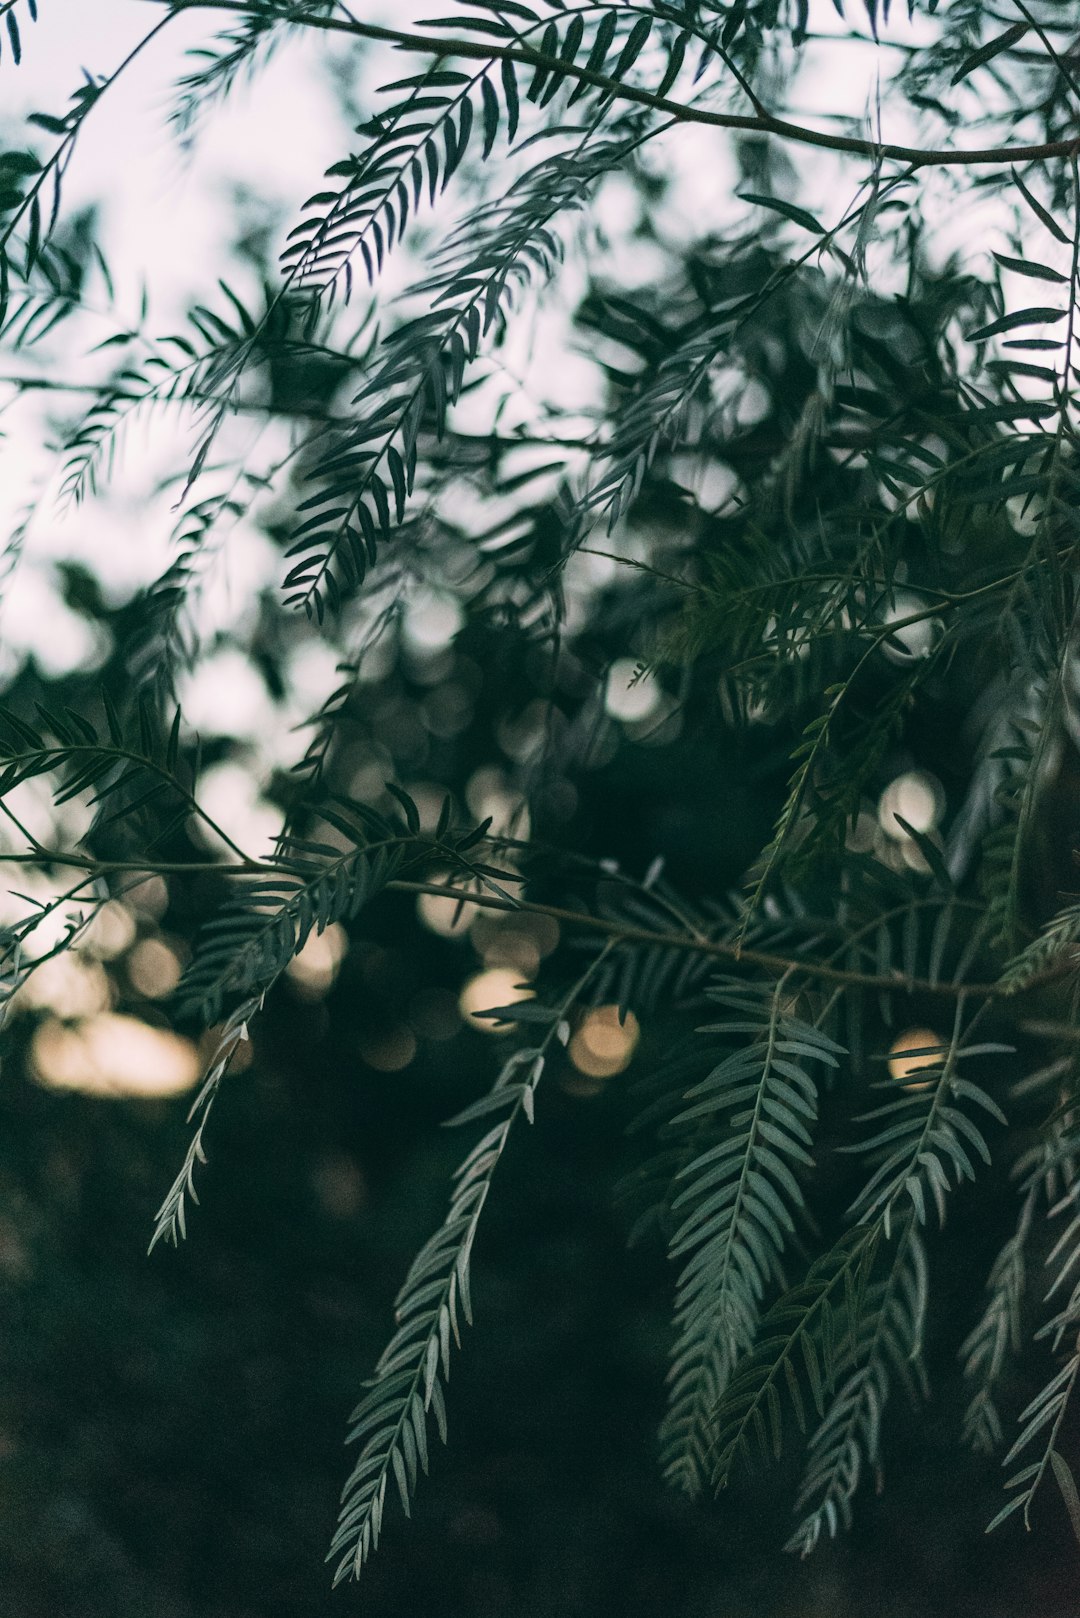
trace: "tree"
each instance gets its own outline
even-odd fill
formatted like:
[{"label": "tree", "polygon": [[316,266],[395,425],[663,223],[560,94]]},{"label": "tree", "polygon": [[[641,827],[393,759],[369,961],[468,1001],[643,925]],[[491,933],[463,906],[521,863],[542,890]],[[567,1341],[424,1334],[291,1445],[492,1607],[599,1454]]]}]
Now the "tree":
[{"label": "tree", "polygon": [[[755,1449],[808,1434],[792,1548],[804,1553],[849,1522],[859,1481],[878,1468],[886,1403],[923,1397],[922,1354],[947,1206],[979,1174],[1016,1213],[961,1351],[971,1391],[963,1441],[1007,1455],[1006,1517],[1030,1509],[1051,1473],[1077,1523],[1076,1490],[1061,1441],[1080,1362],[1075,1009],[1080,908],[1067,894],[1075,823],[1075,325],[1080,240],[1075,26],[1053,6],[1013,3],[1015,22],[969,0],[911,9],[912,33],[886,41],[888,6],[838,24],[806,4],[572,4],[474,0],[414,29],[370,24],[334,0],[156,0],[146,44],[188,12],[207,13],[207,36],[180,83],[174,119],[184,140],[290,36],[406,61],[288,232],[257,302],[223,281],[171,336],[116,316],[87,405],[60,425],[59,480],[71,503],[100,497],[126,427],[157,409],[183,415],[194,439],[173,483],[175,560],[115,624],[122,651],[106,675],[35,711],[33,673],[16,682],[1,713],[7,862],[53,886],[5,931],[4,993],[13,998],[57,955],[81,950],[109,904],[149,874],[168,878],[195,940],[172,1006],[180,1025],[216,1030],[190,1144],[150,1243],[180,1241],[212,1139],[211,1110],[268,997],[312,939],[361,925],[382,893],[559,926],[561,943],[488,1018],[517,1030],[493,1087],[456,1119],[474,1132],[441,1223],[404,1279],[393,1335],[353,1416],[355,1453],[333,1546],[337,1580],[358,1574],[376,1547],[388,1494],[408,1506],[445,1417],[445,1385],[470,1308],[469,1261],[508,1141],[532,1121],[548,1074],[584,1041],[583,1072],[619,1071],[644,1028],[637,1163],[623,1186],[636,1238],[666,1241],[676,1276],[663,1472],[688,1493],[724,1488]],[[176,697],[201,656],[197,604],[204,569],[257,502],[282,556],[282,606],[263,609],[251,647],[269,662],[323,636],[343,661],[291,769],[270,783],[281,826],[265,855],[239,845],[206,805],[201,749]],[[108,298],[113,280],[85,225],[66,226],[63,177],[83,129],[141,45],[109,76],[88,75],[62,114],[38,114],[1,156],[0,323],[21,390],[64,391],[90,276]],[[679,852],[629,875],[613,810],[588,814],[588,765],[622,735],[711,767],[719,748],[777,808],[772,830],[744,849],[752,808],[733,834],[736,892]],[[458,647],[498,684],[482,717],[435,716],[428,730],[454,747],[380,784],[359,694],[410,593],[458,616]],[[661,199],[689,152],[691,198],[724,167],[737,172],[724,227],[685,233],[655,276],[628,290],[604,255],[592,209],[614,175],[645,199],[638,242],[660,239]],[[514,381],[515,356],[552,287],[569,302],[566,344],[586,343],[604,382],[595,406],[537,409]],[[887,85],[874,117],[797,118],[798,91],[824,43],[874,54]],[[464,772],[492,756],[496,731],[532,817],[497,823],[460,800]],[[1019,1414],[1002,1406],[1030,1315],[1043,1387]],[[5,0],[8,70],[32,44],[35,0]],[[693,850],[729,835],[706,796],[678,824]],[[43,833],[16,794],[39,780],[62,815]],[[379,289],[412,240],[424,261],[398,298]],[[233,430],[249,419],[280,429],[252,450]],[[968,1242],[962,1195],[946,1240]],[[961,219],[965,239],[942,246],[943,221]]]}]

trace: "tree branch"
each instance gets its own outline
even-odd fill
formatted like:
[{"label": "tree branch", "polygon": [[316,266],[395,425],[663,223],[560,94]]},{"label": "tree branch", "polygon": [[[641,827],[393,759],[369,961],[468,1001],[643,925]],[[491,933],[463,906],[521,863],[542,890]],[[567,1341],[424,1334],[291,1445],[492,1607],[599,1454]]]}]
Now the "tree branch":
[{"label": "tree branch", "polygon": [[[551,56],[527,46],[509,46],[409,32],[366,22],[350,22],[337,18],[304,16],[282,11],[280,22],[389,44],[406,53],[489,61],[507,61],[534,69],[540,68],[603,91],[606,95],[649,107],[677,121],[746,132],[878,160],[887,159],[916,168],[946,166],[1001,166],[1070,156],[1080,151],[1080,137],[1041,143],[965,149],[909,147],[851,136],[836,135],[792,123],[769,114],[754,116],[723,113],[681,103]],[[240,0],[151,0],[171,4],[174,16],[189,10],[219,10],[247,15],[249,8]]]},{"label": "tree branch", "polygon": [[[799,974],[819,982],[872,989],[904,989],[907,993],[955,999],[963,994],[1006,999],[1064,976],[1069,968],[1064,964],[1051,967],[1024,983],[1022,991],[1002,983],[951,983],[911,977],[899,972],[878,974],[840,968],[823,961],[787,956],[743,946],[732,940],[712,938],[693,932],[662,932],[613,919],[525,899],[503,899],[488,893],[472,892],[443,884],[397,879],[388,882],[383,890],[452,899],[456,902],[512,914],[529,914],[547,917],[567,926],[598,933],[619,942],[678,950],[761,967],[771,972]],[[165,875],[278,876],[293,874],[288,863],[247,859],[230,864],[211,862],[94,860],[91,856],[44,848],[27,854],[0,852],[0,864],[55,865],[84,869],[100,876],[140,873]]]}]

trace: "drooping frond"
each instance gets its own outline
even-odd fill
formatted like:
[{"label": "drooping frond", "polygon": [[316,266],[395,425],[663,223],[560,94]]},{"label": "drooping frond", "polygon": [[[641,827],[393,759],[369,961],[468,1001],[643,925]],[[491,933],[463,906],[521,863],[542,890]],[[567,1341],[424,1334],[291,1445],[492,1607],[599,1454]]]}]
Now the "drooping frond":
[{"label": "drooping frond", "polygon": [[995,1397],[1002,1372],[1010,1357],[1017,1355],[1020,1345],[1021,1313],[1027,1282],[1027,1244],[1039,1189],[1038,1177],[1032,1176],[1025,1188],[1016,1228],[996,1257],[987,1281],[987,1300],[982,1314],[960,1348],[965,1378],[975,1388],[964,1414],[963,1438],[976,1452],[993,1453],[1002,1443],[1003,1431]]},{"label": "drooping frond", "polygon": [[[93,808],[93,817],[83,839],[89,843],[105,834],[126,841],[136,836],[147,853],[194,815],[211,824],[196,800],[182,760],[180,709],[176,709],[167,731],[160,729],[149,707],[143,703],[127,725],[106,692],[101,693],[107,733],[104,738],[88,718],[69,709],[60,712],[39,707],[39,725],[32,725],[8,707],[0,708],[0,799],[28,780],[52,776],[52,799],[57,808],[82,797]],[[38,848],[44,862],[48,862],[48,851]]]},{"label": "drooping frond", "polygon": [[809,1552],[825,1530],[831,1534],[848,1521],[852,1496],[867,1466],[876,1459],[881,1412],[896,1378],[912,1391],[926,1301],[926,1269],[920,1235],[931,1202],[942,1220],[951,1178],[974,1177],[968,1149],[990,1158],[981,1131],[968,1114],[972,1106],[1002,1120],[1000,1110],[983,1090],[956,1072],[961,1057],[994,1053],[999,1046],[966,1042],[962,996],[949,1044],[914,1053],[942,1059],[920,1088],[876,1110],[865,1119],[881,1125],[856,1151],[878,1164],[850,1210],[856,1222],[832,1251],[813,1265],[805,1282],[781,1298],[764,1317],[756,1345],[732,1379],[717,1412],[716,1482],[723,1487],[740,1457],[768,1440],[778,1453],[782,1437],[781,1392],[787,1393],[800,1429],[805,1429],[807,1389],[819,1417],[798,1508],[810,1507],[788,1547]]},{"label": "drooping frond", "polygon": [[218,1089],[241,1042],[249,1039],[248,1025],[261,1006],[261,997],[257,996],[246,1000],[232,1012],[223,1025],[203,1083],[188,1115],[189,1124],[197,1118],[198,1122],[177,1177],[155,1216],[155,1227],[149,1248],[151,1252],[160,1240],[176,1246],[186,1235],[186,1199],[198,1204],[194,1181],[196,1164],[205,1164],[207,1159],[203,1144],[203,1136]]},{"label": "drooping frond", "polygon": [[[460,1315],[471,1325],[470,1263],[478,1227],[491,1184],[514,1125],[521,1115],[533,1122],[536,1089],[553,1046],[569,1038],[567,1016],[595,970],[592,964],[556,1006],[531,1005],[528,1023],[542,1035],[536,1043],[515,1051],[504,1065],[491,1092],[452,1121],[461,1124],[496,1118],[458,1168],[446,1219],[417,1255],[395,1303],[396,1329],[352,1418],[348,1441],[361,1445],[357,1462],[344,1487],[338,1524],[328,1559],[337,1561],[335,1584],[359,1574],[378,1543],[391,1477],[407,1516],[420,1469],[427,1472],[429,1419],[433,1414],[440,1439],[446,1440],[445,1384],[449,1375],[451,1340],[460,1345]],[[503,1009],[504,1018],[522,1017],[521,1006]]]},{"label": "drooping frond", "polygon": [[1035,1497],[1048,1472],[1052,1472],[1071,1510],[1069,1468],[1056,1446],[1080,1372],[1080,1281],[1077,1277],[1080,1260],[1080,1183],[1073,1172],[1078,1133],[1070,1110],[1058,1116],[1063,1127],[1048,1142],[1034,1173],[1043,1177],[1064,1164],[1069,1184],[1050,1211],[1051,1218],[1068,1215],[1068,1222],[1058,1236],[1046,1262],[1054,1277],[1045,1298],[1064,1297],[1055,1314],[1035,1332],[1036,1341],[1048,1341],[1059,1368],[1019,1415],[1020,1431],[1001,1464],[1007,1469],[1028,1455],[1006,1480],[1005,1489],[1015,1492],[987,1527],[990,1532],[1017,1511],[1022,1511],[1025,1526],[1030,1528],[1030,1516]]},{"label": "drooping frond", "polygon": [[[1045,1127],[1043,1137],[1019,1157],[1012,1173],[1022,1192],[1015,1230],[998,1253],[987,1282],[987,1301],[982,1315],[961,1347],[965,1378],[974,1388],[965,1414],[963,1437],[977,1452],[990,1453],[999,1449],[1003,1441],[1003,1428],[997,1405],[999,1386],[1006,1366],[1020,1352],[1022,1311],[1029,1283],[1028,1249],[1037,1212],[1058,1212],[1075,1200],[1078,1139],[1071,1087],[1073,1064],[1068,1056],[1045,1071],[1045,1077],[1052,1081],[1062,1100]],[[1065,1232],[1063,1253],[1077,1232]]]},{"label": "drooping frond", "polygon": [[200,120],[208,109],[224,101],[240,82],[251,80],[270,60],[276,48],[286,36],[301,37],[304,24],[334,12],[336,0],[290,0],[286,6],[273,0],[259,0],[248,7],[233,26],[222,31],[209,45],[194,47],[187,53],[190,66],[177,83],[177,99],[170,117],[183,142],[191,143]]},{"label": "drooping frond", "polygon": [[988,1526],[988,1531],[996,1528],[1016,1511],[1022,1511],[1025,1525],[1030,1527],[1030,1513],[1037,1492],[1048,1471],[1058,1473],[1055,1461],[1060,1458],[1057,1446],[1058,1438],[1080,1371],[1080,1320],[1074,1302],[1069,1305],[1040,1331],[1039,1337],[1053,1337],[1055,1352],[1065,1343],[1066,1351],[1057,1371],[1020,1414],[1020,1433],[1004,1459],[1003,1465],[1012,1466],[1027,1453],[1029,1458],[1006,1479],[1005,1487],[1014,1493]]},{"label": "drooping frond", "polygon": [[718,1491],[727,1486],[737,1465],[769,1449],[779,1458],[784,1436],[783,1399],[786,1394],[800,1432],[807,1430],[806,1393],[820,1417],[824,1416],[826,1392],[836,1380],[838,1357],[844,1351],[843,1326],[860,1318],[859,1292],[867,1285],[881,1235],[878,1225],[863,1225],[846,1231],[832,1248],[814,1262],[805,1280],[782,1295],[764,1315],[754,1347],[732,1378],[714,1416],[716,1435],[712,1455],[713,1482]]},{"label": "drooping frond", "polygon": [[460,1165],[445,1222],[419,1251],[395,1303],[396,1329],[380,1360],[368,1390],[351,1417],[348,1441],[360,1445],[359,1458],[345,1485],[338,1525],[329,1556],[338,1560],[334,1584],[358,1575],[378,1544],[388,1486],[392,1477],[407,1516],[420,1469],[428,1471],[428,1420],[433,1415],[440,1438],[446,1440],[445,1383],[449,1375],[451,1339],[460,1344],[459,1312],[471,1324],[470,1265],[476,1233],[492,1180],[513,1125],[521,1114],[531,1118],[535,1089],[545,1062],[538,1050],[516,1052],[502,1072],[485,1111],[502,1114]]},{"label": "drooping frond", "polygon": [[[640,1230],[659,1229],[676,1269],[674,1339],[661,1450],[667,1477],[693,1494],[796,1426],[810,1437],[791,1548],[807,1553],[850,1521],[859,1484],[882,1469],[887,1401],[921,1393],[929,1224],[939,1239],[950,1196],[999,1151],[1020,1187],[964,1355],[970,1444],[996,1448],[1044,1215],[1060,1229],[1040,1334],[1055,1358],[1009,1452],[1010,1512],[1029,1509],[1048,1471],[1080,1517],[1061,1439],[1080,1365],[1080,1156],[1075,1121],[1079,917],[1067,871],[1077,744],[1080,222],[1075,20],[1034,0],[1003,21],[977,0],[921,4],[919,39],[878,51],[888,0],[846,7],[845,48],[866,44],[909,118],[903,147],[855,116],[803,128],[794,85],[813,17],[806,0],[457,0],[421,21],[322,0],[199,0],[150,0],[145,31],[111,72],[86,71],[66,107],[32,115],[0,153],[0,335],[6,354],[0,437],[18,453],[24,416],[48,421],[49,469],[19,493],[0,583],[34,542],[54,483],[81,525],[136,424],[192,430],[149,498],[171,506],[169,562],[134,600],[117,602],[65,556],[58,566],[69,601],[110,643],[105,697],[74,667],[39,709],[45,657],[0,670],[0,861],[15,871],[0,930],[0,1016],[40,1012],[50,961],[94,944],[90,921],[154,870],[169,883],[169,929],[194,941],[172,1010],[222,1030],[190,1119],[194,1132],[151,1244],[182,1239],[214,1101],[251,1020],[307,941],[329,929],[413,924],[413,900],[476,912],[536,991],[499,1018],[523,1045],[463,1119],[486,1130],[455,1178],[447,1219],[407,1272],[393,1337],[352,1420],[357,1456],[332,1551],[340,1581],[373,1553],[394,1486],[407,1512],[438,1428],[482,1211],[512,1131],[560,1043],[574,1064],[596,1030],[650,1066],[625,1196]],[[91,119],[154,39],[205,23],[176,82],[170,127],[183,148],[285,41],[306,41],[337,77],[338,107],[362,103],[315,192],[285,224],[240,221],[250,288],[228,273],[166,337],[116,297],[89,208],[65,221],[65,177]],[[243,849],[201,803],[237,766],[226,714],[211,714],[207,773],[174,691],[221,624],[216,585],[253,528],[284,558],[284,604],[256,582],[221,641],[257,661],[284,725],[307,713],[291,768],[264,784],[282,811],[272,847]],[[994,204],[992,236],[943,252],[938,224],[965,188]],[[40,0],[0,0],[0,79],[29,46]],[[1012,1040],[1045,1051],[1014,1089],[1009,1126],[996,1102]],[[576,951],[587,968],[557,1008],[547,986]],[[806,192],[799,152],[831,164],[826,195]],[[659,696],[654,730],[633,716],[644,669]],[[1052,1083],[1051,1118],[1028,1151],[1029,1106]],[[458,827],[453,794],[508,819]],[[438,650],[420,630],[431,600],[449,627]],[[666,883],[652,837],[691,894]],[[553,331],[581,376],[545,352]],[[615,672],[636,669],[622,706]]]},{"label": "drooping frond", "polygon": [[1062,908],[1045,926],[1039,935],[1028,943],[1007,965],[1002,974],[1002,982],[1018,990],[1028,986],[1033,980],[1063,964],[1071,968],[1080,956],[1080,905],[1071,904]]},{"label": "drooping frond", "polygon": [[621,139],[587,129],[574,146],[539,161],[518,178],[503,197],[481,206],[449,239],[436,257],[436,273],[414,290],[430,299],[430,311],[393,329],[372,377],[354,398],[355,422],[333,438],[312,466],[308,479],[319,487],[299,505],[304,520],[294,529],[288,554],[294,561],[285,581],[289,602],[319,616],[361,581],[404,517],[416,482],[418,441],[422,424],[441,437],[447,409],[459,399],[467,370],[518,288],[537,274],[550,275],[562,252],[552,227],[559,215],[581,208],[596,181],[619,164],[642,136],[637,128]]},{"label": "drooping frond", "polygon": [[[1006,1052],[1011,1048],[994,1042],[965,1043],[962,1016],[965,1004],[961,995],[949,1044],[907,1051],[908,1059],[927,1057],[927,1067],[918,1066],[918,1079],[902,1088],[902,1094],[862,1115],[857,1121],[876,1125],[872,1135],[857,1146],[844,1147],[877,1164],[852,1205],[849,1215],[864,1224],[880,1220],[886,1238],[890,1238],[892,1221],[908,1203],[920,1224],[926,1223],[928,1202],[934,1207],[940,1224],[945,1220],[945,1199],[955,1183],[976,1177],[971,1152],[987,1164],[992,1160],[983,1134],[984,1114],[1002,1124],[1008,1123],[1000,1108],[984,1089],[960,1075],[959,1064],[966,1059]],[[878,1083],[877,1089],[895,1095],[899,1086],[891,1078]]]},{"label": "drooping frond", "polygon": [[725,1020],[698,1031],[737,1047],[684,1095],[688,1104],[671,1122],[673,1134],[694,1128],[700,1148],[676,1178],[673,1208],[678,1220],[669,1255],[682,1265],[676,1292],[676,1341],[669,1373],[670,1407],[660,1433],[661,1454],[666,1476],[694,1495],[707,1483],[712,1418],[734,1368],[751,1347],[764,1298],[781,1274],[780,1264],[804,1198],[796,1174],[813,1165],[809,1151],[817,1110],[817,1089],[807,1067],[815,1063],[835,1067],[840,1048],[812,1024],[787,1009],[785,985],[750,987],[730,982],[709,991],[709,998],[725,1008]]},{"label": "drooping frond", "polygon": [[[489,160],[501,131],[512,149],[529,102],[545,109],[562,89],[569,88],[568,106],[584,96],[596,103],[598,91],[588,79],[573,77],[576,66],[620,84],[635,79],[634,70],[654,34],[663,38],[659,83],[669,89],[680,73],[695,34],[703,53],[697,66],[700,73],[710,50],[707,35],[690,25],[677,31],[655,24],[643,8],[565,7],[544,3],[537,9],[524,5],[476,4],[469,9],[480,14],[437,19],[428,26],[449,31],[468,29],[473,50],[461,69],[435,54],[431,66],[385,87],[399,98],[356,131],[367,141],[363,151],[333,165],[325,176],[334,186],[308,199],[303,220],[291,231],[282,262],[291,285],[324,296],[341,286],[347,298],[351,290],[354,262],[359,259],[371,283],[425,201],[433,207],[479,139],[481,162]],[[539,57],[534,71],[521,76],[512,52]]]},{"label": "drooping frond", "polygon": [[216,310],[199,304],[188,313],[188,329],[142,345],[146,352],[126,356],[120,369],[105,383],[61,444],[64,461],[61,496],[76,503],[97,491],[100,480],[111,476],[125,431],[155,408],[170,405],[184,406],[197,417],[213,399],[222,376],[234,367],[238,355],[248,356],[260,319],[225,282],[219,283],[226,302]]},{"label": "drooping frond", "polygon": [[911,1216],[881,1257],[889,1259],[887,1268],[864,1287],[853,1319],[845,1324],[842,1334],[843,1351],[833,1369],[839,1385],[810,1441],[808,1459],[795,1503],[802,1520],[785,1548],[809,1556],[825,1532],[831,1537],[850,1525],[852,1501],[864,1472],[878,1466],[882,1415],[894,1383],[898,1382],[912,1399],[923,1390],[920,1353],[927,1299],[926,1258],[917,1221]]}]

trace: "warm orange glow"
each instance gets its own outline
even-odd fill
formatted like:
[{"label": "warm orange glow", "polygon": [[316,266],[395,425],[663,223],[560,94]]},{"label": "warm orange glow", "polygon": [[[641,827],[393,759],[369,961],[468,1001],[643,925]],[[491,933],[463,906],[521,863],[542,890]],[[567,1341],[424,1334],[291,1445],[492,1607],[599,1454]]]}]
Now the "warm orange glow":
[{"label": "warm orange glow", "polygon": [[484,1032],[499,1034],[508,1032],[516,1025],[492,1020],[477,1014],[533,997],[533,991],[520,984],[520,973],[510,968],[498,967],[479,972],[464,985],[459,1002],[461,1013],[474,1027]]},{"label": "warm orange glow", "polygon": [[588,1010],[570,1041],[569,1055],[576,1068],[588,1077],[602,1079],[610,1077],[622,1071],[629,1065],[640,1037],[639,1025],[633,1013],[627,1013],[624,1023],[620,1024],[617,1005],[608,1005]]},{"label": "warm orange glow", "polygon": [[910,1056],[905,1053],[936,1047],[942,1047],[947,1043],[939,1033],[927,1028],[916,1027],[908,1030],[897,1037],[890,1049],[888,1067],[890,1077],[908,1090],[925,1088],[931,1081],[910,1082],[913,1075],[921,1071],[939,1067],[941,1062],[941,1056]]},{"label": "warm orange glow", "polygon": [[71,1027],[50,1017],[37,1028],[31,1045],[31,1060],[35,1075],[43,1086],[111,1098],[161,1099],[182,1093],[196,1085],[202,1070],[195,1044],[171,1032],[149,1026],[135,1018],[103,1012]]}]

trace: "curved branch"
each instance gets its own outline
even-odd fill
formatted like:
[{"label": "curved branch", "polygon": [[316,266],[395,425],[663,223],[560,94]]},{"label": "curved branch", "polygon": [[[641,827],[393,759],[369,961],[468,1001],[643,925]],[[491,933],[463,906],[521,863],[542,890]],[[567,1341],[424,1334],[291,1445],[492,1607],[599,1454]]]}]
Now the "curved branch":
[{"label": "curved branch", "polygon": [[[1072,156],[1080,152],[1080,138],[1022,145],[1008,145],[960,150],[948,148],[918,148],[817,131],[771,115],[744,115],[723,113],[688,105],[618,81],[537,50],[410,32],[365,22],[349,22],[336,18],[301,17],[283,11],[279,20],[296,22],[322,31],[387,43],[406,53],[491,61],[501,60],[558,74],[599,90],[612,97],[647,106],[675,120],[776,137],[780,139],[879,160],[886,159],[915,167],[966,166],[999,166]],[[172,14],[199,9],[247,12],[244,0],[154,0],[172,5]]]}]

